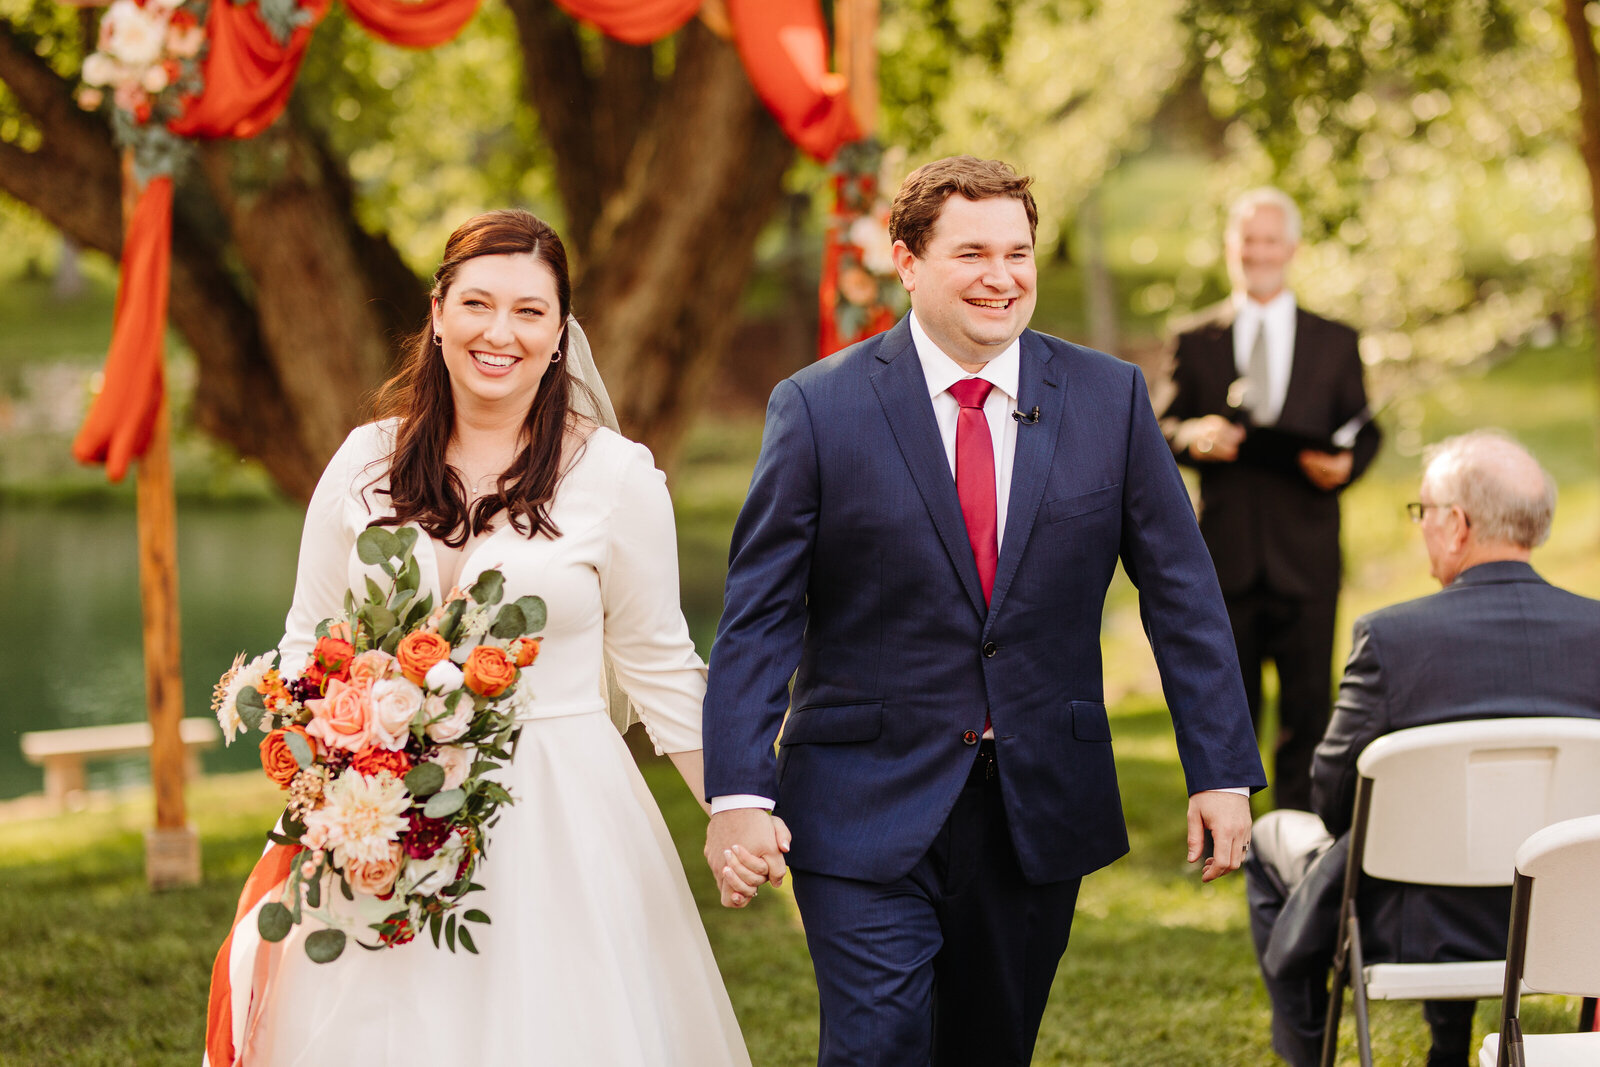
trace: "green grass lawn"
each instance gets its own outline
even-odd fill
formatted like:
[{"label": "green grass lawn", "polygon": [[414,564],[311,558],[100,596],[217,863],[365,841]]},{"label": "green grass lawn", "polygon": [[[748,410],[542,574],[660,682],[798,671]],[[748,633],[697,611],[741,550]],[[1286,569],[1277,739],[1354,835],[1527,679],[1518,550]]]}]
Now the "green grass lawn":
[{"label": "green grass lawn", "polygon": [[[204,883],[198,888],[151,895],[143,885],[141,832],[151,816],[147,797],[132,796],[109,812],[0,824],[0,1063],[26,1065],[194,1064],[200,1056],[209,967],[231,919],[238,892],[262,845],[262,832],[277,813],[277,792],[263,778],[247,775],[209,779],[190,789],[190,806],[203,840]],[[1132,838],[1132,855],[1085,880],[1072,939],[1045,1015],[1036,1064],[1242,1065],[1270,1063],[1267,1008],[1249,946],[1241,879],[1234,876],[1205,887],[1183,859],[1184,786],[1165,712],[1146,702],[1128,702],[1114,716],[1119,769]],[[644,770],[670,824],[755,1063],[764,1067],[803,1067],[816,1061],[816,998],[801,930],[787,893],[768,890],[745,912],[723,911],[699,855],[705,819],[665,760],[650,760]],[[1422,1063],[1428,1040],[1416,1005],[1375,1004],[1375,1055],[1384,1064]],[[1535,997],[1528,1002],[1534,1030],[1571,1029],[1576,1023],[1577,1001]],[[1493,1005],[1480,1006],[1478,1032],[1492,1023]],[[1348,1032],[1342,1063],[1356,1060]]]}]

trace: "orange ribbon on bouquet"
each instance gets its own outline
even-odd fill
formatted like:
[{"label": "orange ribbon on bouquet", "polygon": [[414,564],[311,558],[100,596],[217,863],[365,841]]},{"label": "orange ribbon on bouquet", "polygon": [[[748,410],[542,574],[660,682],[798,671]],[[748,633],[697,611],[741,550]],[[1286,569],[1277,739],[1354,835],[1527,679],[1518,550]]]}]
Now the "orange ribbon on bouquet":
[{"label": "orange ribbon on bouquet", "polygon": [[[233,926],[220,948],[213,968],[207,1016],[204,1067],[235,1067],[241,1063],[253,1023],[265,1005],[265,993],[282,943],[264,945],[254,923],[260,905],[281,893],[303,845],[273,844],[264,852],[247,879],[239,901]],[[249,981],[236,985],[235,976],[247,976]]]}]

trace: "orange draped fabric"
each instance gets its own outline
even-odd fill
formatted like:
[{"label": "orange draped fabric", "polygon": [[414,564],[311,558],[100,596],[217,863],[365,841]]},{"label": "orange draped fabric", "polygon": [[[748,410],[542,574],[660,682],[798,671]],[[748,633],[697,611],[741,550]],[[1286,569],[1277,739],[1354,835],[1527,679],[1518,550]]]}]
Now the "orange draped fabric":
[{"label": "orange draped fabric", "polygon": [[163,386],[162,352],[167,316],[171,249],[170,245],[173,187],[170,177],[153,179],[139,195],[125,238],[111,345],[103,373],[102,386],[72,446],[75,457],[82,463],[104,462],[110,479],[120,481],[130,462],[146,450],[158,414]]},{"label": "orange draped fabric", "polygon": [[729,0],[728,8],[737,47],[752,85],[791,141],[812,157],[825,162],[843,145],[860,139],[862,133],[848,102],[846,78],[828,69],[828,38],[818,0]]},{"label": "orange draped fabric", "polygon": [[557,5],[575,18],[592,24],[607,36],[632,45],[648,44],[674,33],[696,14],[703,0],[553,0]]},{"label": "orange draped fabric", "polygon": [[[236,1057],[233,1041],[233,1003],[236,994],[231,985],[231,953],[235,933],[241,921],[269,894],[281,890],[288,877],[291,867],[302,847],[274,843],[261,857],[247,879],[239,900],[233,927],[220,948],[214,964],[209,997],[206,1033],[206,1057],[210,1067],[233,1067]],[[248,997],[249,990],[238,992]]]},{"label": "orange draped fabric", "polygon": [[315,25],[326,12],[329,0],[312,0],[301,7],[312,16],[310,21],[296,29],[287,43],[281,43],[259,16],[255,5],[236,4],[228,0],[212,2],[206,24],[209,51],[202,68],[205,91],[186,108],[182,116],[168,125],[179,136],[198,138],[252,138],[266,129],[278,117],[286,103]]},{"label": "orange draped fabric", "polygon": [[470,20],[477,9],[478,0],[345,0],[345,6],[357,23],[371,33],[392,44],[413,48],[431,48],[453,39]]}]

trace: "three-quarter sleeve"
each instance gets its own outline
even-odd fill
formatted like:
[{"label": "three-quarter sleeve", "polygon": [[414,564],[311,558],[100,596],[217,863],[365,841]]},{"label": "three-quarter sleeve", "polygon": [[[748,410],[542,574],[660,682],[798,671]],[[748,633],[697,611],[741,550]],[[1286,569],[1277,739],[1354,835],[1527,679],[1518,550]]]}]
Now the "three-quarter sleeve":
[{"label": "three-quarter sleeve", "polygon": [[657,750],[668,753],[698,750],[701,746],[701,717],[706,675],[705,665],[695,650],[681,607],[675,525],[664,473],[656,469],[648,449],[632,443],[618,470],[606,555],[599,574],[604,615],[604,648],[615,669],[617,682],[635,705]]},{"label": "three-quarter sleeve", "polygon": [[360,510],[361,487],[356,481],[376,457],[372,451],[380,435],[375,424],[356,428],[326,466],[308,506],[302,531],[293,600],[285,622],[285,632],[280,642],[281,668],[288,675],[298,675],[315,643],[315,628],[322,620],[338,616],[343,610],[345,594],[349,587],[348,571],[351,554],[360,525],[353,513]]}]

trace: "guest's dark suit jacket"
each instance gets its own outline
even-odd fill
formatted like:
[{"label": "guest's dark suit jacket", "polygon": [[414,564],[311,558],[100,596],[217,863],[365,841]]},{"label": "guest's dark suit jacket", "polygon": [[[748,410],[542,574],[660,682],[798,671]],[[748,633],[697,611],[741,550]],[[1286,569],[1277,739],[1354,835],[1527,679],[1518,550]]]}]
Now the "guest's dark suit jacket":
[{"label": "guest's dark suit jacket", "polygon": [[[712,655],[703,726],[707,795],[752,794],[774,797],[794,836],[789,862],[797,869],[882,884],[904,876],[925,855],[967,780],[987,714],[992,717],[1007,821],[1021,870],[1032,883],[1062,882],[1108,864],[1127,850],[1101,678],[1100,631],[1106,591],[1119,559],[1140,592],[1141,611],[1161,672],[1189,790],[1264,785],[1224,605],[1175,464],[1156,424],[1142,376],[1132,364],[1030,330],[1021,335],[1019,406],[1039,419],[1018,425],[1007,518],[991,600],[986,607],[954,482],[907,320],[801,371],[774,389],[752,485],[734,531],[724,611]],[[780,751],[773,748],[787,711]]]},{"label": "guest's dark suit jacket", "polygon": [[[1297,469],[1255,464],[1243,457],[1232,463],[1194,463],[1200,475],[1201,503],[1200,525],[1225,595],[1243,594],[1264,578],[1268,588],[1282,595],[1306,599],[1336,597],[1340,580],[1340,490],[1320,491]],[[1326,439],[1367,406],[1356,332],[1349,327],[1298,309],[1289,383],[1276,428],[1313,438]],[[1229,401],[1230,388],[1238,377],[1234,353],[1232,302],[1226,302],[1202,314],[1198,321],[1178,337],[1172,378],[1176,390],[1163,418],[1188,419],[1212,415],[1237,416]],[[1375,422],[1368,422],[1354,444],[1351,483],[1364,472],[1378,450],[1380,435]]]},{"label": "guest's dark suit jacket", "polygon": [[[1549,585],[1526,563],[1503,561],[1474,566],[1437,594],[1384,609],[1358,620],[1334,715],[1311,768],[1313,808],[1340,844],[1321,859],[1280,916],[1263,963],[1270,973],[1291,974],[1297,960],[1315,967],[1331,951],[1346,854],[1344,839],[1352,821],[1359,755],[1377,737],[1400,729],[1448,721],[1521,716],[1572,716],[1600,718],[1600,602]],[[1510,888],[1417,887],[1364,878],[1361,908],[1368,961],[1426,962],[1501,958],[1505,954]]]}]

